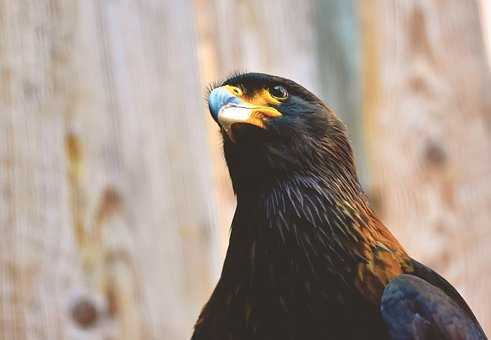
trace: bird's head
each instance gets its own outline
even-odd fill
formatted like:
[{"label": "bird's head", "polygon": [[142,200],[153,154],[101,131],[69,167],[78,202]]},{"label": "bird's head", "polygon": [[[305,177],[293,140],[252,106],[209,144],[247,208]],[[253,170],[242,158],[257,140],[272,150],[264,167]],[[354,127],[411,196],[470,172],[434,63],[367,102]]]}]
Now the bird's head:
[{"label": "bird's head", "polygon": [[343,125],[332,110],[325,105],[319,98],[295,82],[284,78],[260,73],[246,73],[233,76],[211,90],[208,99],[209,109],[214,120],[220,125],[224,141],[224,153],[235,190],[242,188],[252,189],[258,184],[263,186],[277,179],[297,174],[303,175],[339,172],[355,176],[351,148]]}]

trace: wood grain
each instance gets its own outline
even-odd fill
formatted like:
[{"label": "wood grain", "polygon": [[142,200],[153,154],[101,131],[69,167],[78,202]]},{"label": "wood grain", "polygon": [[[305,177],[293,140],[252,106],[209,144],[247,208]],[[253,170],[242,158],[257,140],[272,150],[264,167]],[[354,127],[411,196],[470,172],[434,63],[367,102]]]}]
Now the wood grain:
[{"label": "wood grain", "polygon": [[213,202],[210,198],[211,176],[204,117],[201,111],[194,25],[182,25],[181,17],[193,22],[194,12],[190,2],[132,1],[4,1],[0,2],[0,168],[0,273],[0,339],[182,339],[190,336],[192,323],[211,288],[210,283],[216,264],[214,258]]},{"label": "wood grain", "polygon": [[491,240],[491,152],[491,97],[489,91],[491,84],[479,20],[478,3],[474,1],[397,1],[381,0],[362,4],[363,26],[365,123],[369,136],[369,156],[373,182],[372,196],[377,198],[377,207],[384,221],[395,233],[413,256],[438,270],[455,285],[467,300],[489,334],[491,328],[491,315],[489,293],[491,270],[489,259],[489,244]]}]

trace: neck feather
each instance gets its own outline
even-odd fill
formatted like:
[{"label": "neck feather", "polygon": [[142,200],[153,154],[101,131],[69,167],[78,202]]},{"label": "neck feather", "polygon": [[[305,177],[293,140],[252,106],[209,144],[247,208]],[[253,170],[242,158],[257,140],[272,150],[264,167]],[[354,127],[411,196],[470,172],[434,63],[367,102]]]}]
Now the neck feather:
[{"label": "neck feather", "polygon": [[[254,275],[260,267],[270,267],[269,272],[283,271],[283,275],[292,275],[301,267],[305,269],[307,274],[326,269],[339,275],[339,268],[346,268],[347,272],[341,274],[352,275],[351,271],[360,261],[364,261],[367,244],[366,230],[372,223],[373,215],[369,209],[357,181],[323,180],[330,177],[297,175],[284,179],[279,179],[269,184],[266,190],[257,190],[253,188],[238,192],[238,204],[232,227],[232,232],[224,272],[230,271],[240,275]],[[254,268],[252,272],[243,268]]]}]

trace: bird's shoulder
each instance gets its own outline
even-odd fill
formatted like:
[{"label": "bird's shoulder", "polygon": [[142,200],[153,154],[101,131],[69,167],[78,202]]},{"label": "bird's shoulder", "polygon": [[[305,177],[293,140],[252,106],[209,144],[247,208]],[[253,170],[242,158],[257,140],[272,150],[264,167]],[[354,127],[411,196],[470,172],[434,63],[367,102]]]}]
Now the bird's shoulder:
[{"label": "bird's shoulder", "polygon": [[389,282],[396,277],[406,272],[412,271],[412,260],[397,240],[383,224],[373,216],[370,223],[364,228],[362,234],[365,241],[358,243],[362,247],[361,251],[365,260],[359,262],[356,269],[355,285],[365,298],[374,304],[378,305],[384,289]]}]

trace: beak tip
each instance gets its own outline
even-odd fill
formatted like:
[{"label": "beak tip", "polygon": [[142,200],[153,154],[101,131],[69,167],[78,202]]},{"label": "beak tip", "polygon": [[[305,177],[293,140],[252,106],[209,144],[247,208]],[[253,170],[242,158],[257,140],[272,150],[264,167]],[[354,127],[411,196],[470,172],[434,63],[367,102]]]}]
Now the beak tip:
[{"label": "beak tip", "polygon": [[219,115],[220,111],[224,106],[233,102],[237,102],[238,98],[232,94],[224,87],[220,87],[213,89],[209,95],[208,100],[208,104],[210,112],[214,120],[218,122]]},{"label": "beak tip", "polygon": [[218,122],[218,114],[220,109],[223,105],[222,96],[219,92],[219,88],[212,90],[208,97],[208,107],[211,114],[214,120]]}]

